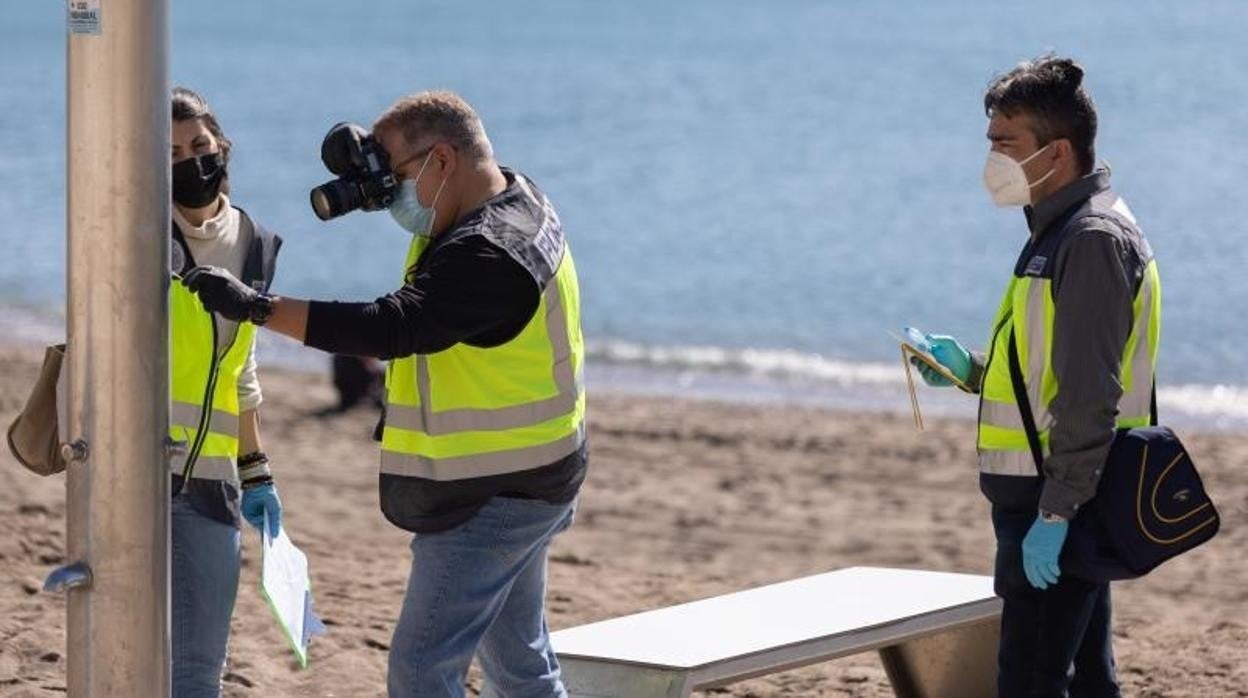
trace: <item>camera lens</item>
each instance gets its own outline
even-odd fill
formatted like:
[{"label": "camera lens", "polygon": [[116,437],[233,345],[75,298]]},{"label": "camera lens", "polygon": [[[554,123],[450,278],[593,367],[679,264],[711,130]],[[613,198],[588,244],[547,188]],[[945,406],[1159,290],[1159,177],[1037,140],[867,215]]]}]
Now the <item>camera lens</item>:
[{"label": "camera lens", "polygon": [[388,162],[387,153],[374,136],[359,125],[343,122],[332,127],[322,143],[322,160],[328,169],[339,178],[315,187],[310,193],[310,203],[317,216],[323,220],[329,220],[354,210],[376,211],[386,208],[393,199],[396,184]]},{"label": "camera lens", "polygon": [[311,190],[311,204],[314,211],[321,220],[327,220],[334,217],[333,208],[328,198],[322,188],[318,187]]},{"label": "camera lens", "polygon": [[347,181],[338,179],[326,183],[312,189],[310,193],[311,206],[318,217],[322,220],[328,220],[342,215],[361,206],[364,202],[363,197],[358,187]]}]

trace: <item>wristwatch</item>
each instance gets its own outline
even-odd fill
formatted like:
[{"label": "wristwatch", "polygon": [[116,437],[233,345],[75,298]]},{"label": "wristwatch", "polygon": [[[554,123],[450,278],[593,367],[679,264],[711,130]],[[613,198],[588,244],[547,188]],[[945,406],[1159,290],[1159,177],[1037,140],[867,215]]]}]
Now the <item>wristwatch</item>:
[{"label": "wristwatch", "polygon": [[249,309],[249,321],[256,326],[263,326],[272,314],[274,306],[274,297],[266,294],[259,294],[251,303]]},{"label": "wristwatch", "polygon": [[1060,515],[1042,510],[1040,510],[1039,515],[1042,520],[1047,523],[1058,523],[1067,522],[1066,518]]}]

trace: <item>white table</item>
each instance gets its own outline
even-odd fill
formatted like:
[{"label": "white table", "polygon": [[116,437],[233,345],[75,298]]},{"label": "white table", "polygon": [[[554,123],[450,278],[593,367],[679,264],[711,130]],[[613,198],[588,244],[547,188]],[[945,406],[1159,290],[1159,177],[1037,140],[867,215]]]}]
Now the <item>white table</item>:
[{"label": "white table", "polygon": [[552,638],[570,694],[584,698],[678,698],[695,691],[862,652],[878,650],[896,694],[903,697],[994,696],[1000,603],[993,593],[991,577],[917,570],[854,567],[554,632]]}]

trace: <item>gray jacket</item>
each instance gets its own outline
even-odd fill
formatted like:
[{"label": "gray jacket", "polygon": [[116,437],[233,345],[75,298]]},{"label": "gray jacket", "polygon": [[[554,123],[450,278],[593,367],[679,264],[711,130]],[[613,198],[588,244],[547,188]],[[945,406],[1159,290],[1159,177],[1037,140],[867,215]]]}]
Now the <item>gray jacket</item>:
[{"label": "gray jacket", "polygon": [[[1051,261],[1055,312],[1052,342],[1052,365],[1059,389],[1049,408],[1053,421],[1050,433],[1050,452],[1043,466],[1045,477],[1038,504],[1041,509],[1072,519],[1078,508],[1095,494],[1100,472],[1114,438],[1119,399],[1124,392],[1120,379],[1121,362],[1134,319],[1132,304],[1153,253],[1140,230],[1123,217],[1074,217],[1091,199],[1093,211],[1117,200],[1110,188],[1108,168],[1101,168],[1075,181],[1025,211],[1031,235],[1018,260],[1015,275],[1023,275],[1037,248],[1058,245]],[[982,383],[984,357],[974,354],[972,385]],[[993,502],[993,483],[984,483],[981,477],[981,486]]]}]

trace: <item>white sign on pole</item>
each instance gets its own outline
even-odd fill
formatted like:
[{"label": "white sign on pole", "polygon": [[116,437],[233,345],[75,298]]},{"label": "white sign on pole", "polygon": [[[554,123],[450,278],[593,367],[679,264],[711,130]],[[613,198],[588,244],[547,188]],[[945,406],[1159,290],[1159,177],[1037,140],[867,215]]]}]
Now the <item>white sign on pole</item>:
[{"label": "white sign on pole", "polygon": [[68,26],[70,34],[79,35],[99,35],[101,23],[101,0],[68,0]]}]

